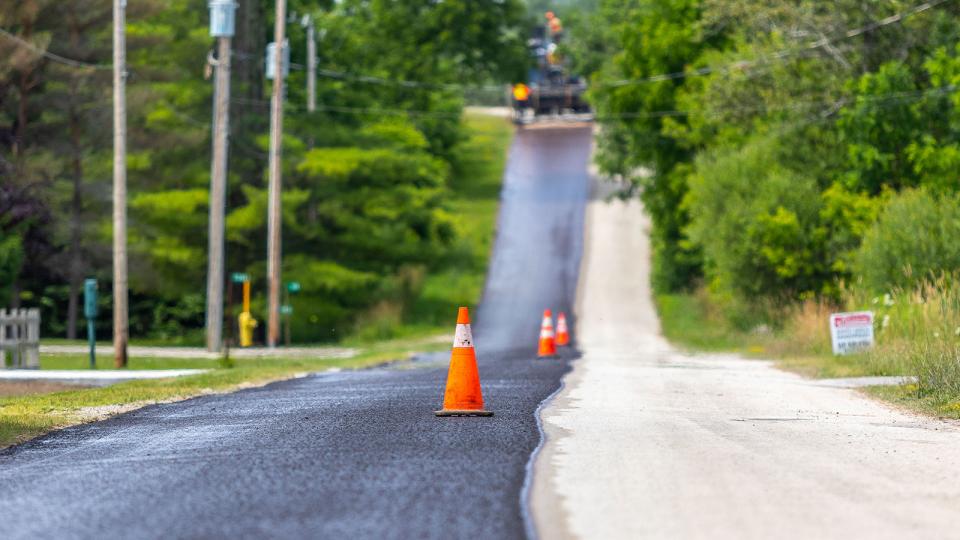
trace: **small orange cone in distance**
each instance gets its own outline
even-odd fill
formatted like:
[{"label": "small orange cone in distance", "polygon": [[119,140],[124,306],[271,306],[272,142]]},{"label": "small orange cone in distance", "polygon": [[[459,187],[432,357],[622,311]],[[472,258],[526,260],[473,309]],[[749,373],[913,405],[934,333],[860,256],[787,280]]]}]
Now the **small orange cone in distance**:
[{"label": "small orange cone in distance", "polygon": [[468,311],[467,307],[459,307],[457,323],[444,398],[443,409],[435,412],[436,416],[493,416],[492,412],[484,410],[484,406]]},{"label": "small orange cone in distance", "polygon": [[558,314],[555,342],[557,346],[568,346],[570,339],[565,314],[563,311]]},{"label": "small orange cone in distance", "polygon": [[544,357],[553,356],[557,354],[552,319],[552,314],[550,309],[544,310],[539,340],[538,357]]}]

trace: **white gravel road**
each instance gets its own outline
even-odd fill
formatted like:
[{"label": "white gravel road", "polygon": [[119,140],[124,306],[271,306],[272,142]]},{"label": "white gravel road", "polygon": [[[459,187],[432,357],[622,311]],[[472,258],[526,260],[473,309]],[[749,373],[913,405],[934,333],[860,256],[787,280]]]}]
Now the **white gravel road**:
[{"label": "white gravel road", "polygon": [[535,464],[530,508],[542,539],[693,538],[960,538],[960,426],[898,412],[851,389],[820,384],[774,368],[770,363],[720,355],[689,356],[673,349],[661,338],[649,288],[649,247],[639,203],[593,201],[588,208],[586,242],[578,296],[578,336],[583,355],[565,381],[565,388],[541,413],[547,440]]}]

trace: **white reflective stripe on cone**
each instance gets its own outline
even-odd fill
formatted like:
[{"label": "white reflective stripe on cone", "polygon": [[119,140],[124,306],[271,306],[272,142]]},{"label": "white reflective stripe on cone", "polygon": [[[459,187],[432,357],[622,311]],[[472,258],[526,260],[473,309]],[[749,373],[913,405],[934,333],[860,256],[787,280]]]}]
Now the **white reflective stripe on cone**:
[{"label": "white reflective stripe on cone", "polygon": [[453,344],[453,348],[460,348],[473,347],[472,331],[469,324],[457,324]]}]

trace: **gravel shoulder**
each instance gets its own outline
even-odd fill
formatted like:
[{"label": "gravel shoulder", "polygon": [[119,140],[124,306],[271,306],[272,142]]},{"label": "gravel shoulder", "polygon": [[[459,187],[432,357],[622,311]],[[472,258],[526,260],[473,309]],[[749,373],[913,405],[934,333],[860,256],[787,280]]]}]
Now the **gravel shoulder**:
[{"label": "gravel shoulder", "polygon": [[675,350],[661,337],[649,287],[649,244],[644,231],[648,225],[637,202],[590,202],[577,302],[577,336],[582,355],[564,381],[564,388],[541,413],[547,439],[534,467],[531,510],[541,538],[957,538],[956,524],[960,518],[960,428],[952,423],[911,415],[870,399],[854,389],[831,386],[776,369],[771,363],[725,355],[686,355]]}]

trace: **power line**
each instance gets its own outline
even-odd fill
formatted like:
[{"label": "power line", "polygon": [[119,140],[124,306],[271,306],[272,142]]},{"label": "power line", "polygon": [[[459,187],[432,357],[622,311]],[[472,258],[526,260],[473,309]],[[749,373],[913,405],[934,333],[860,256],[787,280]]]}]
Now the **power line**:
[{"label": "power line", "polygon": [[317,75],[327,78],[363,83],[413,88],[448,90],[499,90],[503,88],[502,85],[466,85],[454,83],[436,83],[408,80],[390,79],[368,75],[355,74],[328,69],[318,68]]},{"label": "power line", "polygon": [[75,68],[85,69],[108,70],[112,69],[112,65],[108,64],[93,64],[65,57],[40,48],[35,45],[0,27],[0,35],[4,36],[42,56],[52,61]]},{"label": "power line", "polygon": [[[716,118],[737,113],[749,113],[754,112],[800,110],[820,105],[829,105],[828,110],[837,110],[847,105],[865,102],[892,102],[896,100],[902,100],[917,99],[929,96],[945,94],[960,89],[959,85],[947,85],[939,87],[873,95],[857,96],[847,98],[841,98],[835,101],[821,100],[794,101],[790,103],[778,106],[739,107],[713,111],[704,111],[707,118]],[[595,116],[594,120],[602,122],[607,121],[638,119],[648,119],[670,117],[685,117],[700,114],[699,112],[678,110],[661,110],[657,111],[648,111],[628,112]]]},{"label": "power line", "polygon": [[[801,109],[805,107],[820,105],[827,105],[832,108],[862,101],[876,102],[925,97],[929,95],[943,94],[960,89],[959,85],[947,85],[939,87],[887,93],[875,95],[857,96],[850,98],[841,98],[833,101],[821,99],[817,100],[795,101],[784,105],[729,108],[717,111],[704,115],[710,117],[718,117],[726,114],[771,111],[781,111]],[[338,106],[317,104],[317,110],[360,115],[406,115],[432,117],[457,118],[461,116],[460,112],[434,111],[408,109]],[[674,110],[659,110],[655,111],[642,111],[593,116],[596,121],[605,121],[623,119],[642,119],[672,117],[684,117],[700,114],[696,111]],[[269,106],[269,101],[240,98],[233,98],[235,103],[265,107]],[[294,112],[306,112],[305,107],[290,107]]]},{"label": "power line", "polygon": [[[406,115],[430,117],[460,118],[461,112],[443,111],[435,111],[412,109],[380,108],[374,107],[355,107],[316,104],[316,110],[349,114],[355,114],[362,115],[366,114],[373,115]],[[232,101],[239,104],[263,107],[269,107],[270,101],[242,98],[234,98]],[[308,112],[305,107],[297,106],[289,107],[288,105],[287,110],[291,110],[297,112]]]},{"label": "power line", "polygon": [[674,80],[744,69],[763,63],[769,59],[779,60],[793,55],[827,46],[837,41],[853,38],[902,21],[907,18],[929,10],[953,0],[930,0],[914,7],[861,27],[848,30],[841,35],[832,39],[825,37],[808,43],[800,48],[788,49],[782,49],[757,60],[740,60],[718,67],[707,66],[693,70],[658,74],[635,79],[624,79],[597,83],[595,86],[604,87],[618,87]]},{"label": "power line", "polygon": [[322,105],[317,105],[317,109],[332,112],[352,114],[362,114],[379,115],[383,114],[390,115],[408,115],[428,117],[449,118],[461,118],[461,112],[433,111],[401,109],[367,108]]}]

